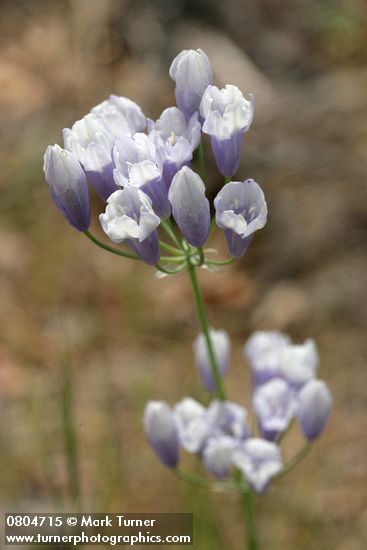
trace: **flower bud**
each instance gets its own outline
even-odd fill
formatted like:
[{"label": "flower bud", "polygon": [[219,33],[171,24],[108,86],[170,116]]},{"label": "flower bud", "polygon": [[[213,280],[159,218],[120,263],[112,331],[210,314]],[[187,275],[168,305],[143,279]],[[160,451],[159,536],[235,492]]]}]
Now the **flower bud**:
[{"label": "flower bud", "polygon": [[212,84],[213,79],[211,66],[208,57],[202,49],[196,50],[183,50],[172,62],[169,72],[170,77],[176,82],[176,87],[175,92],[177,105],[184,114],[187,119],[196,111],[198,111],[203,94],[208,85]]},{"label": "flower bud", "polygon": [[146,436],[149,443],[158,456],[161,462],[166,466],[174,468],[179,463],[179,448],[178,435],[172,411],[168,405],[164,402],[154,401],[150,401],[146,407],[144,417],[144,427]]},{"label": "flower bud", "polygon": [[[211,364],[204,335],[201,332],[193,344],[197,369],[204,385],[208,391],[212,392],[215,390],[216,386],[213,376]],[[229,366],[231,346],[228,334],[223,330],[218,330],[210,329],[210,336],[213,348],[214,354],[216,358],[220,373],[222,377],[226,374]]]},{"label": "flower bud", "polygon": [[274,443],[258,438],[251,438],[242,443],[240,447],[233,452],[233,463],[240,469],[243,474],[245,479],[253,489],[256,492],[261,494],[265,492],[272,477],[273,477],[283,469],[283,466],[279,447]]},{"label": "flower bud", "polygon": [[244,134],[250,127],[253,117],[253,97],[251,96],[249,101],[244,98],[241,92],[236,86],[230,85],[226,85],[223,89],[219,90],[216,86],[210,86],[206,89],[201,102],[200,109],[201,115],[204,120],[203,128],[203,132],[208,134],[211,138],[211,143],[213,152],[216,159],[217,167],[224,177],[232,177],[238,169],[242,152]]},{"label": "flower bud", "polygon": [[310,380],[300,391],[298,395],[299,403],[298,416],[301,428],[306,438],[312,441],[318,437],[324,429],[329,417],[332,404],[332,397],[328,388],[324,382],[319,380]]},{"label": "flower bud", "polygon": [[198,247],[203,245],[208,238],[210,227],[210,211],[209,202],[205,195],[205,186],[199,175],[194,172],[185,165],[174,177],[169,192],[168,197],[172,207],[172,211],[174,218],[186,239],[192,245]]},{"label": "flower bud", "polygon": [[90,208],[88,187],[85,174],[80,164],[74,154],[61,148],[58,144],[48,147],[44,156],[44,171],[46,180],[49,186],[51,196],[56,206],[72,226],[78,230],[84,232],[89,228],[90,222]]},{"label": "flower bud", "polygon": [[216,211],[216,221],[218,226],[224,229],[228,248],[232,257],[239,258],[245,253],[252,239],[254,232],[264,227],[267,220],[267,206],[264,195],[259,185],[253,179],[249,179],[242,182],[231,182],[225,185],[220,191],[214,200],[214,204]]},{"label": "flower bud", "polygon": [[150,199],[146,194],[131,186],[127,186],[122,190],[115,191],[108,199],[105,213],[101,214],[99,218],[102,228],[112,241],[116,243],[121,243],[125,241],[139,256],[145,262],[152,265],[158,262],[160,255],[158,234],[156,229],[160,222],[159,217],[154,213]]}]

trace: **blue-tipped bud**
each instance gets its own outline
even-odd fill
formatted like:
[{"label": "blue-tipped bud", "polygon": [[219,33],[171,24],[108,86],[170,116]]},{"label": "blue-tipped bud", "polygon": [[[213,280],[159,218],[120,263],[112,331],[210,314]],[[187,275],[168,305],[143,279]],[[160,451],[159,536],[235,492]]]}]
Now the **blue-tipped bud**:
[{"label": "blue-tipped bud", "polygon": [[298,395],[299,403],[298,416],[301,428],[306,438],[311,441],[317,438],[324,429],[328,420],[330,414],[332,403],[332,396],[327,386],[323,381],[317,380],[310,380],[300,391]]},{"label": "blue-tipped bud", "polygon": [[223,187],[214,200],[214,204],[216,211],[216,219],[217,225],[225,230],[225,234],[229,251],[232,257],[239,258],[246,252],[255,231],[264,227],[267,220],[267,206],[264,195],[259,185],[253,179],[249,179],[242,182],[230,182]]},{"label": "blue-tipped bud", "polygon": [[204,92],[208,85],[212,85],[213,77],[210,62],[207,56],[203,50],[199,49],[197,50],[183,50],[172,62],[169,72],[170,77],[176,82],[176,87],[175,92],[177,105],[184,114],[187,119],[195,112],[199,110],[201,100]]},{"label": "blue-tipped bud", "polygon": [[172,411],[168,405],[164,402],[158,401],[150,401],[146,407],[144,417],[144,428],[147,439],[150,445],[156,453],[163,464],[173,468],[179,463],[179,446],[178,435]]},{"label": "blue-tipped bud", "polygon": [[205,186],[199,175],[194,172],[185,165],[174,177],[169,192],[168,197],[172,207],[172,211],[174,218],[186,239],[192,245],[198,247],[204,245],[209,236],[210,224],[210,211],[209,202],[205,195]]},{"label": "blue-tipped bud", "polygon": [[[212,392],[215,390],[216,386],[212,371],[211,364],[204,335],[201,333],[196,339],[193,346],[194,350],[197,369],[204,385],[208,391]],[[225,375],[228,370],[230,358],[231,346],[229,336],[224,330],[218,330],[210,329],[210,336],[213,348],[214,354],[216,358],[220,373],[222,377]]]},{"label": "blue-tipped bud", "polygon": [[84,232],[89,228],[90,222],[90,208],[88,187],[85,174],[80,164],[74,154],[61,148],[58,144],[48,147],[44,156],[44,171],[46,180],[49,186],[51,196],[54,202],[57,207],[72,226],[78,230]]}]

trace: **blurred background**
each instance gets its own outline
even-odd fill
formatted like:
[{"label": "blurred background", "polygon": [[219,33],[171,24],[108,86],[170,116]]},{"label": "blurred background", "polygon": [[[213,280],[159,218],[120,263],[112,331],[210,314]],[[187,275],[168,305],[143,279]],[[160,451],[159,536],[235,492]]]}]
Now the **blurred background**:
[{"label": "blurred background", "polygon": [[[235,350],[226,388],[233,401],[245,404],[250,392],[249,370],[242,357],[242,345],[255,329],[276,329],[288,332],[297,343],[312,335],[317,341],[321,358],[320,376],[330,385],[336,404],[327,430],[304,463],[273,486],[266,498],[257,498],[259,538],[263,549],[363,550],[367,548],[366,283],[367,24],[367,7],[364,0],[225,0],[2,0],[0,4],[0,195],[0,411],[0,509],[4,511],[70,511],[79,497],[82,509],[100,512],[194,511],[197,521],[195,548],[217,550],[242,548],[243,526],[237,496],[194,491],[162,467],[144,441],[141,418],[147,399],[163,399],[172,404],[187,395],[206,400],[194,370],[191,345],[199,330],[186,275],[157,280],[149,267],[106,254],[69,226],[51,202],[41,169],[46,145],[61,141],[61,132],[111,93],[132,97],[152,119],[174,102],[174,85],[167,75],[170,62],[181,49],[202,47],[211,59],[217,84],[232,83],[255,95],[255,120],[246,140],[240,178],[252,177],[262,185],[269,205],[269,223],[255,238],[245,258],[219,273],[199,273],[213,326],[230,332]],[[207,141],[208,193],[214,195],[222,183],[216,172]],[[296,426],[284,441],[286,459],[300,447]],[[96,217],[104,205],[94,196],[94,233],[102,237]],[[223,236],[218,233],[212,244],[224,253]],[[185,458],[188,468],[197,466]]]}]

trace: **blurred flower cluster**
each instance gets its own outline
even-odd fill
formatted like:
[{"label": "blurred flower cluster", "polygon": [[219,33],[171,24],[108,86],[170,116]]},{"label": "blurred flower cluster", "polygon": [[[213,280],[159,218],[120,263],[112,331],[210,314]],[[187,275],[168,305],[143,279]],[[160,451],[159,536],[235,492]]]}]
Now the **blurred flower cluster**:
[{"label": "blurred flower cluster", "polygon": [[[188,396],[171,409],[165,402],[152,401],[147,404],[144,421],[147,439],[164,465],[174,468],[179,464],[179,447],[201,458],[206,471],[217,479],[223,480],[230,477],[235,467],[240,470],[249,486],[258,493],[263,493],[269,484],[270,480],[284,469],[279,442],[293,420],[297,419],[305,440],[312,441],[320,435],[328,420],[332,402],[331,395],[325,383],[315,378],[319,360],[314,340],[307,340],[301,345],[294,345],[286,334],[275,332],[255,332],[244,347],[244,355],[251,367],[253,382],[253,389],[251,413],[241,405],[228,401],[213,400],[207,408]],[[215,389],[208,354],[203,342],[203,335],[199,335],[194,344],[196,366],[205,387],[210,391]],[[222,377],[227,372],[230,358],[230,340],[225,332],[211,329],[211,337]]]}]

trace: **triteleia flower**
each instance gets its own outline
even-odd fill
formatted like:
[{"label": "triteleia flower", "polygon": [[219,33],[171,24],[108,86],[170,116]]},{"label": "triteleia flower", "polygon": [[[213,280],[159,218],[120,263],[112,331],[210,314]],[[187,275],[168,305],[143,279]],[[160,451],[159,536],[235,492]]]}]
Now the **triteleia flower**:
[{"label": "triteleia flower", "polygon": [[169,72],[170,77],[175,81],[176,85],[175,94],[178,107],[184,114],[187,119],[196,111],[199,111],[200,103],[204,92],[208,85],[211,85],[213,81],[212,71],[209,59],[203,50],[200,49],[196,50],[184,50],[176,56],[171,65]]},{"label": "triteleia flower", "polygon": [[319,358],[315,342],[313,339],[309,338],[303,344],[297,345],[290,345],[281,350],[280,361],[279,374],[289,382],[294,387],[299,388],[308,381],[315,377],[316,372],[319,365]]},{"label": "triteleia flower", "polygon": [[233,461],[232,457],[234,450],[238,447],[239,443],[237,439],[233,437],[225,435],[215,437],[211,437],[208,441],[203,452],[203,462],[207,471],[218,479],[223,479],[229,476],[233,465]]},{"label": "triteleia flower", "polygon": [[116,138],[123,136],[131,136],[146,127],[146,119],[139,106],[127,98],[112,95],[109,99],[94,107],[91,112],[73,125],[71,129],[65,128],[63,132],[65,148],[73,152],[84,168],[88,179],[99,194],[105,200],[118,188],[113,177],[114,163],[112,157],[112,151]]},{"label": "triteleia flower", "polygon": [[114,181],[113,174],[114,164],[112,158],[112,149],[115,137],[109,130],[103,118],[91,113],[73,124],[72,129],[66,128],[63,131],[64,142],[65,148],[74,153],[83,167],[89,181],[104,200],[118,188]]},{"label": "triteleia flower", "polygon": [[117,139],[113,151],[113,157],[115,162],[116,168],[114,172],[114,178],[117,185],[121,187],[132,186],[145,192],[151,199],[154,212],[159,216],[163,218],[169,216],[171,211],[169,202],[167,189],[163,179],[163,158],[160,151],[148,136],[142,133],[138,133],[131,137],[125,136]]},{"label": "triteleia flower", "polygon": [[[114,95],[110,95],[110,97],[93,108],[92,108],[91,112],[104,117],[114,125],[126,125],[130,132],[124,132],[124,135],[133,134],[143,131],[146,126],[146,118],[140,107],[134,102],[126,97]],[[117,112],[120,116],[116,116]],[[123,119],[120,118],[122,115]]]},{"label": "triteleia flower", "polygon": [[90,207],[88,187],[85,174],[78,160],[74,154],[62,148],[58,145],[48,147],[44,156],[44,171],[46,180],[49,186],[50,194],[56,206],[72,226],[78,230],[84,232],[89,228],[90,222]]},{"label": "triteleia flower", "polygon": [[200,110],[201,115],[204,120],[203,128],[203,132],[210,135],[212,148],[219,171],[226,177],[232,177],[238,169],[242,151],[244,134],[250,127],[253,117],[253,97],[250,95],[250,102],[244,98],[241,92],[236,86],[230,85],[226,85],[224,89],[219,89],[215,86],[210,86],[206,89],[201,101]]},{"label": "triteleia flower", "polygon": [[155,132],[152,132],[148,135],[160,152],[163,159],[163,180],[167,190],[168,190],[176,173],[184,166],[188,166],[190,163],[193,157],[191,145],[184,137],[174,138],[171,140],[164,143],[160,135]]},{"label": "triteleia flower", "polygon": [[144,417],[144,427],[146,436],[150,445],[156,453],[163,464],[169,467],[175,467],[179,461],[179,446],[178,435],[171,408],[165,402],[157,401],[150,401],[146,407]]},{"label": "triteleia flower", "polygon": [[249,338],[244,347],[243,351],[245,358],[247,358],[250,364],[255,385],[262,384],[279,375],[281,359],[281,351],[292,343],[288,335],[275,331],[257,331]]},{"label": "triteleia flower", "polygon": [[319,380],[311,380],[301,389],[298,395],[299,405],[298,412],[298,416],[301,428],[306,438],[312,441],[318,437],[324,429],[329,417],[332,404],[332,397],[328,388],[324,382]]},{"label": "triteleia flower", "polygon": [[225,185],[220,191],[214,200],[214,204],[216,211],[216,221],[218,226],[224,229],[228,248],[232,257],[239,258],[245,253],[252,239],[254,232],[264,227],[267,220],[267,206],[263,192],[258,184],[253,179],[249,179],[242,182],[231,182]]},{"label": "triteleia flower", "polygon": [[174,144],[179,137],[184,137],[189,143],[193,152],[196,149],[200,142],[201,138],[201,125],[199,121],[198,111],[193,113],[187,121],[182,112],[176,107],[169,107],[164,110],[155,122],[149,119],[148,120],[148,133],[156,132],[160,135],[164,142]]},{"label": "triteleia flower", "polygon": [[209,202],[205,195],[205,186],[199,175],[186,166],[177,173],[173,179],[168,195],[169,200],[172,206],[172,211],[174,218],[186,239],[192,245],[198,247],[203,245],[206,241],[209,235],[210,225],[210,211]]},{"label": "triteleia flower", "polygon": [[198,119],[198,114],[196,111],[187,121],[181,111],[176,107],[171,107],[164,110],[159,118],[155,123],[148,119],[148,128],[149,136],[155,145],[162,151],[162,155],[164,159],[163,170],[164,180],[168,190],[173,178],[182,166],[190,164],[193,156],[193,152],[200,143],[201,135],[201,125]]},{"label": "triteleia flower", "polygon": [[262,385],[257,387],[254,393],[253,400],[253,407],[258,419],[263,437],[268,440],[273,441],[282,433],[287,429],[296,411],[296,405],[294,393],[283,379],[279,378],[275,378]]},{"label": "triteleia flower", "polygon": [[136,252],[143,261],[149,264],[154,264],[158,262],[160,255],[158,234],[156,229],[160,222],[159,218],[153,211],[151,202],[148,196],[134,187],[129,186],[121,190],[115,191],[108,199],[105,213],[101,214],[99,217],[101,225],[104,231],[113,242],[120,243],[126,241],[129,246]]},{"label": "triteleia flower", "polygon": [[238,448],[233,451],[233,462],[242,472],[245,479],[254,491],[261,494],[265,492],[272,478],[282,470],[283,466],[279,447],[274,443],[258,438],[251,438],[243,442]]},{"label": "triteleia flower", "polygon": [[192,398],[185,398],[174,406],[174,416],[179,436],[180,443],[185,450],[191,453],[199,453],[202,451],[207,440],[212,434],[212,428],[207,419],[207,410],[202,405]]},{"label": "triteleia flower", "polygon": [[[207,390],[211,392],[215,390],[216,386],[212,371],[211,364],[204,335],[201,333],[196,339],[193,346],[195,355],[196,365],[198,371],[203,383]],[[221,376],[223,377],[228,370],[230,358],[231,346],[228,334],[223,330],[210,329],[210,336],[214,352]]]}]

